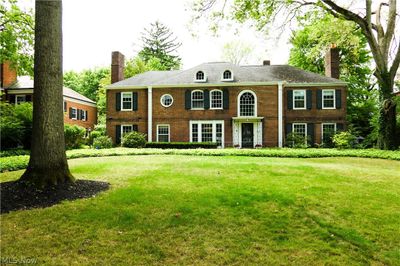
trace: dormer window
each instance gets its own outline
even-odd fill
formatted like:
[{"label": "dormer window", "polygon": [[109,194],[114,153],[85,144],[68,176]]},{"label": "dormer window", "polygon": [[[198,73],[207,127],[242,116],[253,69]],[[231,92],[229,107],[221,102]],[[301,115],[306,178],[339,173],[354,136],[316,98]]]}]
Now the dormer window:
[{"label": "dormer window", "polygon": [[206,82],[206,77],[204,72],[203,71],[199,71],[196,73],[195,80],[197,82]]},{"label": "dormer window", "polygon": [[231,71],[229,70],[225,70],[222,75],[222,81],[233,81],[233,76]]}]

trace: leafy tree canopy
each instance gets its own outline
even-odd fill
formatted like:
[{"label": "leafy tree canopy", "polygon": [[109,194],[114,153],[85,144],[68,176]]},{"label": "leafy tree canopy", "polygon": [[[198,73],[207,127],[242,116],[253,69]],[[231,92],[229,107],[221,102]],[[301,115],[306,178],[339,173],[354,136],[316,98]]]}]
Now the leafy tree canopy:
[{"label": "leafy tree canopy", "polygon": [[181,44],[174,35],[169,28],[157,20],[156,22],[150,24],[150,28],[146,28],[141,38],[143,48],[138,54],[141,59],[147,64],[154,58],[160,59],[159,60],[163,70],[179,69],[181,62],[181,58],[177,55],[174,54],[181,45]]},{"label": "leafy tree canopy", "polygon": [[25,11],[19,8],[17,0],[0,0],[0,62],[9,61],[13,63],[13,67],[18,69],[19,75],[28,75],[33,76],[33,62],[34,30],[34,18],[32,9]]}]

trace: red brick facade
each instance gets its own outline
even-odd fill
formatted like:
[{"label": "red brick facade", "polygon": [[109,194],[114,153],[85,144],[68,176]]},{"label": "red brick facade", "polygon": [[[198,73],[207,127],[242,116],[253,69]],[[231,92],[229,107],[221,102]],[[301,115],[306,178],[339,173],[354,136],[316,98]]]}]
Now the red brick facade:
[{"label": "red brick facade", "polygon": [[[64,97],[64,122],[65,124],[76,125],[83,127],[87,129],[93,130],[95,125],[97,124],[97,108],[94,106],[76,102],[76,101],[69,100],[68,98]],[[72,119],[71,115],[71,108],[75,108],[77,111],[77,117]],[[79,116],[78,114],[78,110],[82,110],[86,114]]]},{"label": "red brick facade", "polygon": [[[269,147],[278,147],[278,85],[260,86],[236,86],[219,88],[205,86],[201,90],[225,89],[229,90],[229,108],[221,110],[186,110],[185,105],[185,90],[195,90],[195,88],[152,88],[152,142],[157,140],[157,124],[169,124],[170,142],[190,142],[190,121],[196,120],[224,120],[224,147],[234,146],[234,118],[238,116],[238,94],[246,89],[255,93],[257,116],[262,126],[262,146]],[[345,126],[346,106],[346,87],[320,87],[311,85],[307,87],[283,87],[283,136],[286,136],[285,127],[288,123],[310,123],[314,129],[314,143],[321,143],[321,123],[339,123]],[[148,135],[148,89],[132,89],[123,90],[113,89],[107,91],[107,133],[116,143],[116,129],[118,125],[137,125],[138,131]],[[300,110],[288,110],[288,90],[312,90],[312,109]],[[321,89],[331,89],[340,90],[341,105],[339,109],[317,109],[317,92]],[[116,94],[122,92],[137,92],[138,102],[137,111],[116,111]],[[169,107],[163,107],[160,102],[160,97],[165,94],[170,94],[173,98],[173,104]],[[241,118],[241,122],[245,123],[247,118]]]}]

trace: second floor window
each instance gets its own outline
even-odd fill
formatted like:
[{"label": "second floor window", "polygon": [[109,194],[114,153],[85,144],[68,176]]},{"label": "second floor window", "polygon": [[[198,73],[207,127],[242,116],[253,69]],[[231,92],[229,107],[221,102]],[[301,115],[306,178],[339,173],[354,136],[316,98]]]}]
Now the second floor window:
[{"label": "second floor window", "polygon": [[122,110],[132,110],[132,92],[125,92],[121,93],[121,102]]},{"label": "second floor window", "polygon": [[322,90],[322,108],[325,109],[334,109],[335,107],[335,90]]},{"label": "second floor window", "polygon": [[294,90],[293,93],[293,97],[294,109],[305,109],[306,107],[306,101],[305,90]]},{"label": "second floor window", "polygon": [[200,109],[204,108],[204,95],[203,91],[197,90],[196,90],[192,92],[191,103],[192,103],[191,105],[192,109]]},{"label": "second floor window", "polygon": [[239,116],[256,116],[255,105],[256,103],[254,94],[250,92],[244,92],[244,93],[240,95],[239,104]]},{"label": "second floor window", "polygon": [[223,107],[223,94],[221,90],[214,90],[210,92],[210,108],[213,109],[222,109]]}]

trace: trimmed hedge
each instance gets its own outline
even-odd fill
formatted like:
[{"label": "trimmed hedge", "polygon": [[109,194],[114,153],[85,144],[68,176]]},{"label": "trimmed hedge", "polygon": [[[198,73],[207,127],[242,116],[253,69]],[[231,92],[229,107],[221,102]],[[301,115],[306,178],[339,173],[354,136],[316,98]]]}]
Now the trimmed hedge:
[{"label": "trimmed hedge", "polygon": [[[400,151],[392,151],[372,149],[347,149],[343,150],[335,149],[319,149],[315,148],[307,149],[274,148],[256,149],[235,149],[231,148],[223,149],[143,149],[118,148],[103,149],[102,150],[90,149],[68,150],[67,155],[68,159],[91,157],[120,156],[139,155],[175,155],[198,156],[240,156],[263,157],[301,158],[341,157],[350,157],[371,158],[396,160],[400,161]],[[25,169],[28,164],[29,155],[23,156],[15,156],[0,158],[0,172],[17,170],[21,169]]]},{"label": "trimmed hedge", "polygon": [[148,142],[150,143],[146,143],[146,148],[150,148],[171,149],[195,149],[199,148],[208,149],[216,149],[218,145],[216,144],[218,143],[204,142],[191,143],[189,142]]},{"label": "trimmed hedge", "polygon": [[7,157],[14,156],[25,155],[29,155],[30,153],[30,151],[29,150],[17,149],[9,149],[11,150],[0,151],[0,157]]}]

